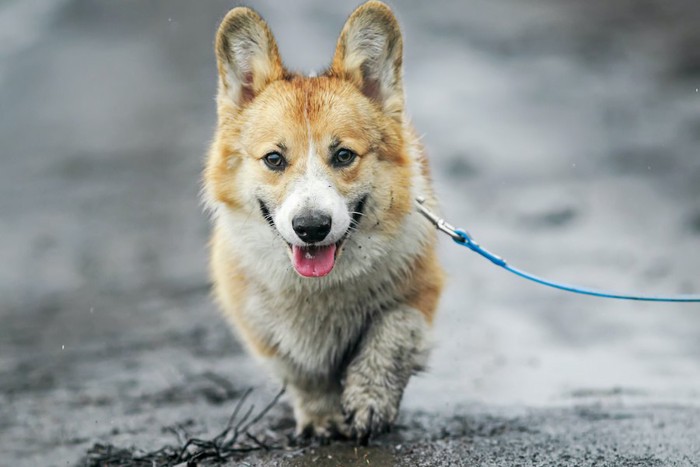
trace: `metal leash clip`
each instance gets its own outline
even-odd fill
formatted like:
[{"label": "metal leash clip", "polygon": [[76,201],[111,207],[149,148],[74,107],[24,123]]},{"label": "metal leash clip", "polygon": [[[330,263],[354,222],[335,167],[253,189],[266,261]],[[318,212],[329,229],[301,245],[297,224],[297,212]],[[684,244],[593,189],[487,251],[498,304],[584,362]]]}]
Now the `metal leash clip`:
[{"label": "metal leash clip", "polygon": [[470,249],[497,265],[503,267],[506,265],[506,261],[501,257],[480,246],[466,230],[455,228],[424,206],[425,198],[419,195],[416,199],[417,207],[420,213],[434,225],[438,230],[447,234],[457,243]]},{"label": "metal leash clip", "polygon": [[455,241],[459,243],[464,243],[471,240],[471,236],[467,233],[465,238],[462,234],[458,233],[456,229],[444,220],[428,209],[424,204],[426,200],[423,196],[418,196],[416,199],[416,204],[419,212],[435,226],[439,230],[447,234]]}]

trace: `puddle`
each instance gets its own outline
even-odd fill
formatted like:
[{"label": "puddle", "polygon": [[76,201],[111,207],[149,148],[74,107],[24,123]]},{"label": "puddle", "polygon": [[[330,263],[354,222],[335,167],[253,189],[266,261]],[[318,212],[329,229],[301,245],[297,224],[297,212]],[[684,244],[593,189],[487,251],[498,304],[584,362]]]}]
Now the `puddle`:
[{"label": "puddle", "polygon": [[395,465],[395,456],[392,449],[381,446],[362,447],[337,444],[314,449],[307,453],[301,456],[288,461],[285,465],[292,467],[303,467],[311,465],[322,467],[384,466],[391,466]]}]

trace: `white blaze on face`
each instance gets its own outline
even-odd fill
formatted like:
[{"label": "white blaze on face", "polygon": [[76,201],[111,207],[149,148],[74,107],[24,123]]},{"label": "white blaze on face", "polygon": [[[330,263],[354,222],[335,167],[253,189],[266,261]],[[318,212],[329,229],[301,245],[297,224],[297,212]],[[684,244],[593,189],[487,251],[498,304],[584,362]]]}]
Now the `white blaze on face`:
[{"label": "white blaze on face", "polygon": [[304,246],[305,244],[297,235],[292,226],[292,222],[295,217],[315,212],[325,214],[331,217],[331,230],[327,237],[318,244],[323,245],[329,245],[338,242],[345,234],[351,223],[351,219],[345,200],[337,190],[326,174],[322,160],[315,150],[314,143],[310,141],[308,154],[306,160],[306,171],[292,185],[286,198],[273,216],[275,225],[282,236],[287,242],[293,245]]}]

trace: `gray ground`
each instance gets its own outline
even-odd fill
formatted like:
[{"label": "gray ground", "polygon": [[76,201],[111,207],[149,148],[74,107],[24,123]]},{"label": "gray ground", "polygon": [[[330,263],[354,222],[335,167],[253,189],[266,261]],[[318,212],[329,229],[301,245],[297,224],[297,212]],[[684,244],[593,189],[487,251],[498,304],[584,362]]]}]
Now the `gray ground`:
[{"label": "gray ground", "polygon": [[[209,300],[206,267],[207,222],[198,205],[198,176],[214,122],[213,33],[231,2],[153,1],[5,0],[0,9],[0,465],[74,465],[95,442],[152,450],[175,440],[163,427],[180,425],[203,438],[219,432],[244,388],[256,386],[252,399],[258,407],[278,389],[242,351]],[[507,0],[431,1],[394,2],[406,36],[406,84],[411,114],[428,147],[446,216],[517,265],[561,280],[642,292],[700,293],[700,221],[700,8],[696,0],[646,1]],[[440,248],[450,279],[437,323],[432,368],[409,384],[398,429],[364,450],[345,444],[252,454],[238,461],[288,465],[700,465],[700,306],[613,302],[570,295],[524,283],[444,240]],[[251,2],[270,22],[289,65],[308,71],[329,62],[336,34],[353,5],[307,0],[285,4]],[[284,437],[292,431],[289,410],[280,404],[255,429]]]}]

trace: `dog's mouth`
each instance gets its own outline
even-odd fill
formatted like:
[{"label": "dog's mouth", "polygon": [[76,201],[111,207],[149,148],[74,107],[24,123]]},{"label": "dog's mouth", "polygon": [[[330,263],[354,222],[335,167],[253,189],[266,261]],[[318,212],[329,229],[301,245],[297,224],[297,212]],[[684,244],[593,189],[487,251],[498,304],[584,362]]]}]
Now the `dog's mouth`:
[{"label": "dog's mouth", "polygon": [[304,277],[323,277],[331,272],[335,264],[342,240],[334,244],[319,246],[314,245],[304,246],[293,245],[287,244],[291,252],[292,265],[297,273]]},{"label": "dog's mouth", "polygon": [[[367,199],[365,194],[356,204],[353,210],[350,225],[341,239],[333,244],[325,245],[321,245],[313,244],[301,246],[287,243],[292,264],[296,272],[303,277],[322,277],[328,275],[334,267],[336,262],[342,251],[342,247],[352,231],[356,229],[363,215]],[[272,228],[276,228],[268,207],[261,201],[259,201],[261,212],[264,217]]]}]

